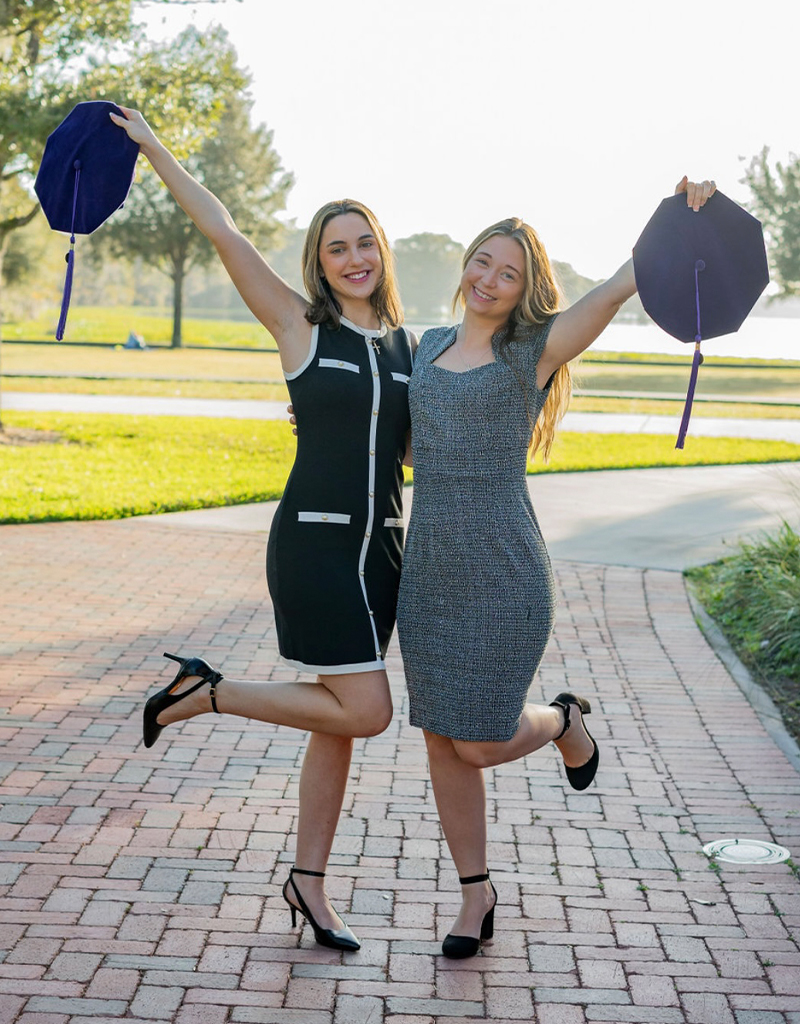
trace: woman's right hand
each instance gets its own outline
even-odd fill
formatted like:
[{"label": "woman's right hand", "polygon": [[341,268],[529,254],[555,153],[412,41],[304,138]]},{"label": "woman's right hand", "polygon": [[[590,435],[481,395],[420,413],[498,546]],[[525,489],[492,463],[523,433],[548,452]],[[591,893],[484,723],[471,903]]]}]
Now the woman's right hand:
[{"label": "woman's right hand", "polygon": [[141,147],[146,149],[149,145],[156,144],[158,140],[154,133],[140,112],[134,109],[117,104],[125,116],[121,117],[113,112],[109,112],[109,116],[114,123],[123,128],[131,139]]},{"label": "woman's right hand", "polygon": [[295,436],[298,433],[296,425],[297,422],[294,414],[293,405],[289,404],[287,407],[287,411],[290,415],[289,418],[289,422],[294,426],[292,431]]}]

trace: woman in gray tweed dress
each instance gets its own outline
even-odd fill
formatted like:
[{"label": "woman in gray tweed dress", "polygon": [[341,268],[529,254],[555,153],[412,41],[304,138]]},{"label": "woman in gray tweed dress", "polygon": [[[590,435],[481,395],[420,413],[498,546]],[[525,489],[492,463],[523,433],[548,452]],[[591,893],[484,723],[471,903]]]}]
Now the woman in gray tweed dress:
[{"label": "woman in gray tweed dress", "polygon": [[[415,494],[406,543],[397,622],[409,693],[411,723],[424,729],[434,791],[443,830],[462,882],[462,908],[442,951],[453,959],[474,955],[492,934],[496,893],[487,873],[485,793],[482,769],[518,759],[555,740],[564,760],[568,780],[575,789],[585,789],[595,777],[600,754],[582,719],[591,709],[585,698],[562,692],[547,706],[527,703],[527,694],[552,630],[555,599],[552,571],[526,485],[528,449],[547,455],[571,393],[569,363],[591,344],[636,289],[632,261],[566,311],[557,313],[558,296],[549,260],[532,227],[514,218],[486,228],[466,251],[458,298],[465,309],[461,325],[426,331],[418,347],[410,389]],[[696,211],[715,191],[714,182],[690,183],[685,177],[676,188]]]}]

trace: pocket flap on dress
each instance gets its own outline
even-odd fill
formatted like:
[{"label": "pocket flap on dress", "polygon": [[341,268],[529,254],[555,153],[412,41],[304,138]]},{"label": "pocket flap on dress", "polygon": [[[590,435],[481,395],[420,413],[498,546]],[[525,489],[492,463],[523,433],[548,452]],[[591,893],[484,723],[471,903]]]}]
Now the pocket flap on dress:
[{"label": "pocket flap on dress", "polygon": [[358,365],[350,362],[320,357],[318,361],[318,366],[325,368],[341,369],[348,370],[352,372],[359,373],[360,369]]},{"label": "pocket flap on dress", "polygon": [[309,512],[303,511],[298,513],[298,522],[326,523],[341,524],[349,524],[352,517],[348,514],[329,512]]},{"label": "pocket flap on dress", "polygon": [[409,375],[407,375],[397,372],[392,372],[391,376],[395,380],[403,383],[408,384],[410,379]]},{"label": "pocket flap on dress", "polygon": [[404,521],[402,518],[388,517],[384,521],[384,527],[403,527]]}]

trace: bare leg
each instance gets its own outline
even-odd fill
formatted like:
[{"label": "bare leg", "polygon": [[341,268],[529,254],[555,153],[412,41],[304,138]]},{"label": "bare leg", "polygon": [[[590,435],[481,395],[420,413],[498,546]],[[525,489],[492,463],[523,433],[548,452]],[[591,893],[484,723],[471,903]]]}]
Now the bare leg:
[{"label": "bare leg", "polygon": [[[353,745],[353,738],[312,733],[305,754],[300,781],[298,822],[295,865],[304,870],[325,872],[334,839],[346,788]],[[325,892],[324,879],[297,874],[292,879],[321,928],[337,930],[343,928],[343,923],[331,905]],[[291,885],[288,891],[291,899]]]},{"label": "bare leg", "polygon": [[[517,731],[510,740],[503,742],[475,742],[453,741],[457,754],[469,764],[476,767],[489,767],[515,760],[537,750],[556,739],[564,725],[564,713],[560,707],[530,704],[525,705]],[[577,706],[571,705],[571,727],[556,744],[568,767],[579,767],[590,759],[594,750],[594,746],[583,725],[582,716]]]},{"label": "bare leg", "polygon": [[[392,704],[387,675],[383,670],[347,674],[319,676],[317,683],[275,683],[246,681],[223,678],[216,688],[216,701],[220,712],[315,732],[347,737],[376,735],[388,727],[392,714]],[[211,711],[208,686],[202,686],[196,692],[159,713],[158,724],[165,725]],[[176,692],[189,688],[199,679],[195,675],[182,681]]]},{"label": "bare leg", "polygon": [[[485,785],[482,770],[464,762],[458,754],[451,739],[424,731],[428,753],[430,773],[438,812],[447,843],[460,878],[487,872]],[[466,885],[462,887],[462,907],[451,930],[451,934],[478,937],[483,919],[494,903],[494,898],[489,882]]]}]

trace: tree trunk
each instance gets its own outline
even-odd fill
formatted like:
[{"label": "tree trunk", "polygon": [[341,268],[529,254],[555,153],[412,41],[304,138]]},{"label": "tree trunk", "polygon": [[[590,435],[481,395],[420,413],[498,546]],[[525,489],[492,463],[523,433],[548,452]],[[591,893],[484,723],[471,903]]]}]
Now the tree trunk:
[{"label": "tree trunk", "polygon": [[[2,272],[4,259],[6,248],[7,235],[0,238],[0,375],[2,374],[2,330],[3,318],[2,295]],[[3,431],[2,414],[2,378],[0,377],[0,431]]]},{"label": "tree trunk", "polygon": [[173,263],[172,279],[173,283],[173,323],[171,347],[176,348],[182,347],[182,296],[185,273],[185,262],[181,260]]}]

